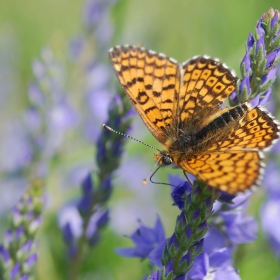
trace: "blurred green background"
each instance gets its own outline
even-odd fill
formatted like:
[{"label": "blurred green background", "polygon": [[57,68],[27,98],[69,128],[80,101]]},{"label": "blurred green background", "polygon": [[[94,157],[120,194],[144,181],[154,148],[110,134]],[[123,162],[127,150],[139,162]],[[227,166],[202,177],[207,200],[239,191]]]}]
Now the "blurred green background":
[{"label": "blurred green background", "polygon": [[[219,58],[239,74],[239,64],[245,53],[245,45],[249,32],[253,31],[260,16],[270,8],[280,9],[280,0],[257,1],[251,0],[224,1],[218,0],[207,1],[159,0],[122,0],[116,2],[111,13],[115,29],[113,36],[112,46],[119,44],[139,44],[172,57],[181,62],[195,55],[204,54]],[[11,97],[6,97],[9,105],[0,111],[1,125],[15,113],[26,105],[28,84],[32,77],[31,65],[33,60],[40,56],[42,47],[49,46],[59,60],[67,61],[67,50],[70,38],[82,31],[82,9],[85,1],[77,0],[45,0],[1,0],[0,5],[0,63],[7,65],[6,71],[11,71]],[[134,259],[126,259],[114,254],[114,248],[130,246],[131,242],[121,234],[129,235],[137,227],[136,218],[132,212],[133,225],[116,228],[111,226],[104,230],[102,240],[90,255],[82,270],[86,271],[90,267],[93,272],[89,274],[85,273],[81,279],[141,279],[148,271],[147,263]],[[72,190],[66,195],[62,193],[68,188],[64,186],[60,192],[55,174],[48,187],[49,196],[58,195],[54,204],[46,210],[43,228],[40,233],[39,244],[40,249],[37,273],[37,279],[63,279],[63,270],[67,268],[64,253],[64,245],[59,230],[56,225],[56,213],[64,202],[79,193]],[[178,211],[172,207],[168,188],[163,186],[141,185],[141,180],[132,182],[134,191],[129,191],[122,182],[129,184],[130,178],[123,180],[117,180],[111,204],[112,212],[117,212],[121,201],[127,206],[144,203],[145,196],[149,196],[152,188],[152,195],[156,202],[150,212],[146,211],[141,218],[145,224],[153,225],[157,213],[161,217],[168,236],[172,233]],[[236,268],[240,270],[241,279],[276,279],[280,274],[280,263],[273,255],[261,232],[256,243],[240,246],[236,255]],[[153,165],[153,155],[149,149],[129,141],[124,161],[124,167],[133,159],[139,159],[139,165],[144,164],[146,169],[139,178],[147,176]],[[158,143],[149,134],[137,115],[134,130],[130,133],[135,137],[158,147]],[[254,196],[249,211],[257,216],[262,199],[262,192],[258,191]],[[89,161],[93,150],[89,143],[87,147],[74,147],[77,149],[90,151],[89,155],[81,152]],[[166,180],[167,169],[159,171],[162,175],[161,180]],[[130,175],[123,170],[122,178]],[[122,225],[121,217],[118,222]],[[8,82],[2,79],[2,83]]]}]

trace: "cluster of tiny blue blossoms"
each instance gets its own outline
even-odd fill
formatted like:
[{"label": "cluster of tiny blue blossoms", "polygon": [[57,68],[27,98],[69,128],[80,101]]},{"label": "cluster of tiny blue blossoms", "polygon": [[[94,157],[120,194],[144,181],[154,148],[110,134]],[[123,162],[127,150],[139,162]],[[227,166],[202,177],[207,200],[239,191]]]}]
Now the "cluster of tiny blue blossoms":
[{"label": "cluster of tiny blue blossoms", "polygon": [[[63,210],[60,219],[65,220],[61,223],[65,243],[68,249],[69,260],[71,264],[69,273],[74,280],[78,277],[80,264],[83,260],[83,254],[84,247],[92,247],[99,241],[101,229],[109,222],[109,212],[107,203],[111,196],[113,186],[112,182],[114,171],[119,167],[124,148],[125,138],[117,134],[113,135],[107,130],[100,128],[102,130],[97,141],[97,148],[96,161],[98,169],[88,174],[82,184],[82,196],[77,203],[68,204]],[[126,100],[125,96],[116,94],[111,103],[108,112],[109,116],[106,124],[114,127],[119,130],[126,131],[130,128],[132,117],[129,103]]]},{"label": "cluster of tiny blue blossoms", "polygon": [[42,221],[41,215],[45,204],[45,197],[43,191],[43,185],[41,180],[36,179],[32,181],[31,185],[23,195],[19,202],[13,208],[11,212],[10,226],[8,230],[6,231],[3,243],[0,244],[0,279],[4,280],[13,279],[27,280],[34,274],[33,270],[38,258],[36,251],[35,238]]},{"label": "cluster of tiny blue blossoms", "polygon": [[276,77],[276,66],[280,59],[280,26],[279,11],[271,8],[268,12],[262,15],[256,26],[254,34],[250,33],[246,45],[246,53],[240,65],[240,69],[241,77],[238,81],[236,91],[231,95],[230,102],[232,106],[238,103],[243,103],[249,100],[253,107],[260,105],[267,105],[272,92],[272,85]]},{"label": "cluster of tiny blue blossoms", "polygon": [[22,188],[28,185],[28,178],[33,177],[45,178],[49,173],[51,162],[60,151],[65,137],[65,132],[74,126],[76,121],[76,116],[74,111],[68,101],[65,88],[65,70],[62,64],[56,61],[51,50],[47,48],[42,51],[41,58],[34,60],[32,67],[34,77],[28,88],[28,106],[18,117],[16,122],[12,122],[9,127],[9,133],[6,133],[2,143],[4,146],[3,153],[1,153],[1,177],[2,185],[13,180],[19,189],[19,180],[23,181]]},{"label": "cluster of tiny blue blossoms", "polygon": [[[64,86],[65,79],[63,66],[55,60],[50,49],[43,49],[41,59],[35,60],[32,66],[34,77],[28,88],[28,106],[21,114],[17,121],[10,124],[10,133],[6,134],[2,140],[5,144],[5,149],[9,154],[1,154],[3,164],[1,166],[1,185],[9,186],[5,191],[10,193],[6,197],[10,200],[1,211],[5,211],[19,199],[21,200],[12,209],[12,220],[10,229],[6,231],[4,242],[0,245],[1,257],[0,279],[28,279],[33,273],[33,267],[37,261],[37,253],[34,251],[36,234],[41,223],[41,215],[45,202],[45,198],[43,194],[43,183],[48,176],[51,163],[60,151],[64,139],[64,135],[67,130],[72,127],[75,122],[75,115],[73,110],[67,101]],[[23,189],[27,189],[21,198],[18,197],[23,193]],[[2,201],[3,206],[7,201]]]}]

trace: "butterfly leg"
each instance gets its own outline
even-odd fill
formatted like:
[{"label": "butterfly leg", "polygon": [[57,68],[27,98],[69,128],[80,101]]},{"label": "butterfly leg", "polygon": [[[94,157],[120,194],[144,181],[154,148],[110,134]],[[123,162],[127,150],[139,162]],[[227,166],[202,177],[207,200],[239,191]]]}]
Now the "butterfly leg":
[{"label": "butterfly leg", "polygon": [[183,172],[187,180],[191,187],[193,187],[193,185],[190,180],[186,172],[186,171],[183,170]]}]

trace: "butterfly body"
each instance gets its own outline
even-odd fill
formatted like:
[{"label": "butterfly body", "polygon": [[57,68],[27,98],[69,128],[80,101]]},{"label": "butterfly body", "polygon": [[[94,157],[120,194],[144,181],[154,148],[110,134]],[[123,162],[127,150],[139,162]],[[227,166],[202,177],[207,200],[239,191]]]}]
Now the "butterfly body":
[{"label": "butterfly body", "polygon": [[[167,150],[161,152],[161,155],[169,155],[175,164],[179,165],[180,161],[192,156],[198,153],[202,153],[207,151],[210,147],[214,145],[217,140],[217,134],[220,135],[220,141],[223,141],[224,138],[228,138],[228,132],[237,129],[238,125],[237,119],[239,120],[247,113],[250,108],[249,104],[241,104],[243,105],[238,105],[225,112],[221,111],[220,115],[213,120],[207,125],[202,128],[201,130],[197,131],[194,128],[191,132],[187,125],[179,129],[173,129],[169,128],[166,132],[167,138],[165,145]],[[157,157],[160,158],[160,155]]]},{"label": "butterfly body", "polygon": [[185,171],[190,173],[211,186],[232,194],[244,191],[254,185],[259,185],[263,170],[262,151],[273,144],[279,137],[279,123],[264,109],[260,107],[252,108],[248,102],[234,107],[222,109],[223,101],[235,90],[237,78],[225,65],[208,57],[196,57],[180,65],[173,59],[142,48],[130,46],[118,46],[109,51],[110,58],[118,78],[125,91],[144,122],[153,135],[165,148],[157,157],[161,163],[166,164],[173,162]]}]

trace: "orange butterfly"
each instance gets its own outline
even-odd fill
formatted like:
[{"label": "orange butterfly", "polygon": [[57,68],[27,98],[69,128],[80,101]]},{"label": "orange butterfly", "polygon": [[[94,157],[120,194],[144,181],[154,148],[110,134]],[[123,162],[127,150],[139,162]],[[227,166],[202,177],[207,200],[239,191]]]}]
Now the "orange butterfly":
[{"label": "orange butterfly", "polygon": [[162,54],[147,50],[141,47],[127,46],[118,46],[109,50],[109,55],[118,78],[126,93],[146,125],[154,136],[165,148],[158,156],[162,164],[169,164],[173,162],[185,171],[192,174],[202,181],[213,187],[232,194],[245,191],[253,186],[259,185],[263,170],[263,150],[273,144],[279,138],[280,124],[266,110],[260,107],[252,108],[248,102],[231,108],[221,109],[222,102],[235,90],[237,78],[232,74],[224,64],[205,56],[193,58],[180,65],[177,61]]}]

